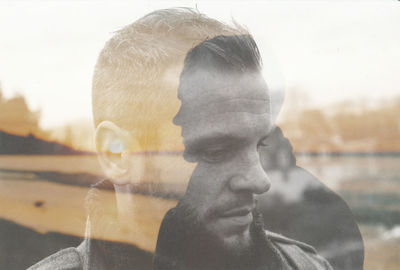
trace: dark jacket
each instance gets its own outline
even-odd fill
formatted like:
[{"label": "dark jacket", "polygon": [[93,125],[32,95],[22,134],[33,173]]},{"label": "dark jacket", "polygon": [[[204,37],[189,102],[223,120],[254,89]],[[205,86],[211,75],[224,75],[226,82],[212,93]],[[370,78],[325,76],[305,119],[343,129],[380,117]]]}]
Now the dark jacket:
[{"label": "dark jacket", "polygon": [[227,255],[224,251],[213,245],[212,241],[207,241],[208,235],[196,230],[195,226],[187,225],[178,206],[168,211],[162,222],[159,233],[154,260],[154,270],[224,270],[222,269],[237,270],[318,270],[323,269],[327,270],[332,269],[330,265],[324,258],[317,254],[316,250],[312,246],[283,236],[264,229],[264,224],[262,220],[262,215],[256,211],[253,213],[254,219],[250,227],[250,233],[253,240],[253,244],[247,256],[237,260],[238,255]]},{"label": "dark jacket", "polygon": [[[92,249],[90,240],[85,240],[81,245],[76,248],[70,248],[64,249],[50,256],[29,268],[29,270],[82,270],[87,269],[91,270],[128,269],[138,269],[142,270],[144,269],[134,263],[130,265],[125,265],[121,264],[117,267],[108,268],[105,259],[106,254],[102,254],[96,249]],[[294,270],[307,270],[332,269],[327,261],[317,254],[314,248],[308,245],[282,236],[277,234],[266,231],[265,234],[272,244],[272,248],[277,252],[276,255],[280,257],[281,265],[280,269],[285,270],[293,269]],[[158,269],[163,269],[163,266],[158,266]]]}]

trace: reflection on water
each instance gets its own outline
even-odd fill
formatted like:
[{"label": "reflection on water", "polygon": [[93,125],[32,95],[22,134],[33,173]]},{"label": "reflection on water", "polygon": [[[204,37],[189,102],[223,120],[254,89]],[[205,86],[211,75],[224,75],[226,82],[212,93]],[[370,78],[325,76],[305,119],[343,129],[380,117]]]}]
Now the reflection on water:
[{"label": "reflection on water", "polygon": [[[85,198],[89,190],[89,183],[77,185],[79,175],[94,175],[92,182],[102,178],[96,156],[0,156],[0,218],[12,221],[42,233],[51,231],[69,235],[84,236],[86,220]],[[297,156],[297,163],[311,172],[327,185],[343,197],[355,215],[363,235],[365,247],[365,269],[394,269],[399,263],[400,235],[399,231],[400,213],[400,157],[381,157],[377,156],[359,157]],[[159,225],[166,211],[176,204],[176,200],[160,198],[157,194],[136,194],[133,196],[135,207],[135,221],[119,231],[106,230],[96,237],[117,241],[132,243],[144,250],[153,251]],[[188,179],[186,175],[182,174],[180,158],[172,155],[157,156],[157,165],[164,164],[160,177],[165,185],[168,192],[176,191],[181,194]],[[287,190],[283,203],[295,203],[302,198],[302,185],[282,181],[273,183],[270,192],[265,197],[273,197],[277,190]],[[115,198],[109,189],[100,190],[103,205],[112,205]],[[104,220],[111,222],[115,215],[112,207],[105,210]],[[65,175],[62,182],[58,179],[61,174]],[[72,174],[77,178],[65,177]],[[272,175],[273,180],[278,177]]]},{"label": "reflection on water", "polygon": [[101,168],[96,155],[80,155],[76,156],[70,155],[66,156],[56,155],[55,156],[51,155],[0,155],[0,169],[9,169],[27,171],[53,171],[69,173],[90,173],[96,175],[102,175]]},{"label": "reflection on water", "polygon": [[400,225],[398,225],[388,230],[384,230],[384,232],[382,234],[382,239],[387,240],[396,239],[400,239]]},{"label": "reflection on water", "polygon": [[[90,188],[52,183],[38,179],[32,181],[0,179],[0,218],[10,220],[43,233],[52,232],[58,232],[83,237],[85,232],[86,216],[85,200]],[[162,218],[168,210],[176,205],[176,201],[136,194],[134,194],[132,203],[134,207],[133,219],[119,230],[114,229],[98,231],[92,231],[92,237],[133,244],[149,252],[154,250],[158,229]],[[101,204],[101,222],[105,224],[111,224],[116,222],[115,194],[108,190],[98,190],[95,197]],[[119,194],[123,196],[130,196],[130,194]]]},{"label": "reflection on water", "polygon": [[[398,166],[400,161],[400,155],[384,156],[375,155],[363,156],[311,156],[303,155],[297,157],[297,164],[300,166],[305,168],[317,176],[328,186],[334,190],[339,190],[341,185],[345,185],[347,182],[364,181],[371,180],[375,182],[375,186],[378,186],[386,182],[390,182],[399,184],[400,178],[400,167]],[[375,190],[370,186],[364,186],[364,190]]]}]

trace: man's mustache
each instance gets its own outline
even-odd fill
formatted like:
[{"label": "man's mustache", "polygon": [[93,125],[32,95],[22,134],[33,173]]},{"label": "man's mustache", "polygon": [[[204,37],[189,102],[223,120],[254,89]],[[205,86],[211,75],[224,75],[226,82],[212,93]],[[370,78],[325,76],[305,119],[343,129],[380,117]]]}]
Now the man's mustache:
[{"label": "man's mustache", "polygon": [[213,206],[206,210],[205,215],[207,217],[218,217],[223,216],[228,213],[235,213],[235,209],[237,209],[239,214],[240,210],[245,210],[251,212],[255,209],[257,205],[257,201],[254,195],[252,194],[238,194],[240,195],[229,196],[233,198],[228,201],[223,201],[219,202],[217,201]]}]

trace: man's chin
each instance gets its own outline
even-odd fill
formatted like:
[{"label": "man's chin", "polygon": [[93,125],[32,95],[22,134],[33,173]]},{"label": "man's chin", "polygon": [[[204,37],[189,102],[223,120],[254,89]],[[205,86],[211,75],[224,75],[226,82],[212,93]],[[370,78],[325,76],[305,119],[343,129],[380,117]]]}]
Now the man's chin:
[{"label": "man's chin", "polygon": [[249,251],[252,244],[252,240],[251,238],[249,226],[248,226],[241,230],[238,230],[237,228],[225,231],[218,231],[210,234],[210,236],[214,235],[216,243],[219,247],[225,253],[229,253],[226,255],[238,256]]}]

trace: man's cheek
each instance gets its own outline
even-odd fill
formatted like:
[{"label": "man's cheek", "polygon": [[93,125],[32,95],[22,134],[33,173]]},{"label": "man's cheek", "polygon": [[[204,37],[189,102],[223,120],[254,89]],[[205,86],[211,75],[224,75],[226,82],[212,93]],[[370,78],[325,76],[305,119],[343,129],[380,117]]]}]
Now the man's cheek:
[{"label": "man's cheek", "polygon": [[203,161],[199,161],[193,173],[193,177],[201,178],[206,179],[203,181],[207,181],[207,179],[212,178],[216,171],[216,167],[215,164],[213,164]]},{"label": "man's cheek", "polygon": [[206,174],[207,170],[208,169],[200,164],[198,164],[193,173],[189,181],[185,195],[186,199],[191,200],[192,204],[194,202],[200,203],[200,198],[202,198],[207,191],[207,187],[209,187],[209,182],[208,184],[209,179]]}]

